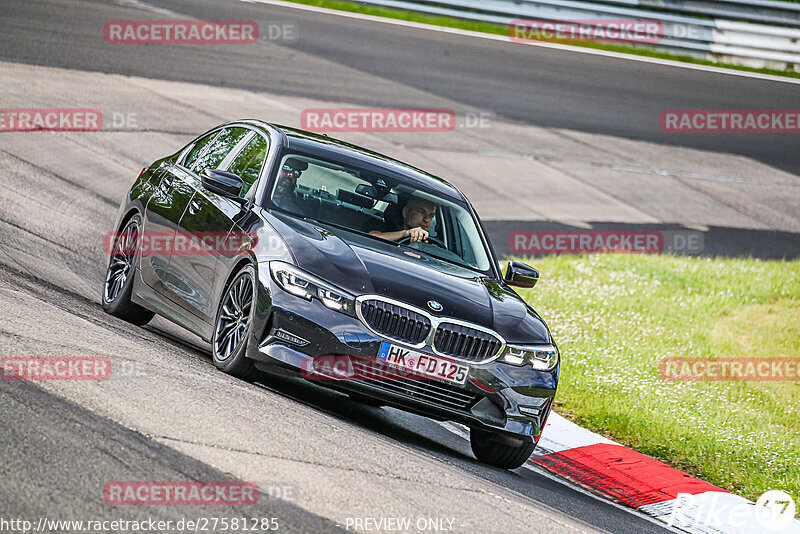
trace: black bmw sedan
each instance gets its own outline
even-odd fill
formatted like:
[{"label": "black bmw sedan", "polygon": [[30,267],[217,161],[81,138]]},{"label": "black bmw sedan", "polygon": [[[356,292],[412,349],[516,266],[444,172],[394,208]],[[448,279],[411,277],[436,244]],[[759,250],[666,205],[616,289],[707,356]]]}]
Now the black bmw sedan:
[{"label": "black bmw sedan", "polygon": [[177,151],[144,169],[122,202],[115,230],[106,236],[110,259],[101,300],[106,312],[141,326],[158,314],[190,330],[211,344],[214,364],[223,371],[245,379],[274,374],[297,376],[341,391],[362,402],[399,408],[435,419],[460,422],[470,428],[472,450],[479,460],[504,468],[519,468],[533,452],[551,408],[558,384],[560,356],[546,323],[511,287],[533,287],[539,272],[519,262],[510,262],[504,276],[477,214],[467,199],[448,182],[383,155],[324,136],[254,120],[242,120],[218,126]]}]

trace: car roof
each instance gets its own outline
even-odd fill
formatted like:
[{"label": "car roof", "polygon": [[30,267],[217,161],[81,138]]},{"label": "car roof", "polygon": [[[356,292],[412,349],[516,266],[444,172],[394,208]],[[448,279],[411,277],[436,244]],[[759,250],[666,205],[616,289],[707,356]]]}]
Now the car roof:
[{"label": "car roof", "polygon": [[463,202],[467,200],[456,187],[443,179],[390,157],[328,136],[280,125],[254,120],[242,121],[267,130],[276,130],[283,135],[283,144],[285,148],[356,166],[367,170],[386,175],[412,187],[427,190],[454,200]]}]

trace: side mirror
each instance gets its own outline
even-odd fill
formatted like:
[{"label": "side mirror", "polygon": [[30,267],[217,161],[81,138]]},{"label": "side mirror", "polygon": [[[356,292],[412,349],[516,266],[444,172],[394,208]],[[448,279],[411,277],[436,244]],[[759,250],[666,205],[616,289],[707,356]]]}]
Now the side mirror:
[{"label": "side mirror", "polygon": [[504,278],[507,284],[523,288],[530,288],[534,287],[538,280],[539,276],[539,271],[521,262],[515,261],[509,261]]},{"label": "side mirror", "polygon": [[243,180],[236,174],[208,168],[203,171],[201,179],[202,184],[206,189],[230,199],[235,200],[239,200],[239,196],[244,184]]}]

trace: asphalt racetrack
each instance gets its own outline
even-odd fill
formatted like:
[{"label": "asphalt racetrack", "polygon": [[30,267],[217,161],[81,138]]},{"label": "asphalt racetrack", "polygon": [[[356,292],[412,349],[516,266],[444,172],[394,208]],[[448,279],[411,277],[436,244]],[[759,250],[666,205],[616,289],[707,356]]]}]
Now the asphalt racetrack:
[{"label": "asphalt racetrack", "polygon": [[[106,265],[101,236],[112,229],[119,202],[143,166],[173,151],[210,126],[248,116],[297,126],[301,109],[326,105],[453,108],[460,117],[490,115],[493,127],[472,130],[463,124],[449,136],[356,133],[343,137],[434,171],[460,186],[487,221],[608,221],[627,224],[712,225],[791,234],[799,231],[797,138],[779,134],[669,136],[658,129],[658,113],[667,108],[793,108],[800,103],[799,85],[470,38],[262,4],[233,1],[172,1],[6,0],[0,6],[0,104],[3,108],[86,107],[102,109],[107,123],[101,132],[0,132],[0,356],[94,355],[111,357],[114,373],[106,381],[0,381],[0,517],[30,520],[171,520],[242,516],[277,519],[283,532],[353,531],[353,518],[428,518],[457,532],[595,532],[634,533],[668,531],[649,519],[595,497],[530,465],[510,472],[477,463],[459,429],[388,408],[369,408],[337,393],[300,380],[274,379],[251,385],[216,371],[205,343],[159,317],[141,329],[104,314],[99,302]],[[111,45],[103,40],[102,27],[109,20],[164,18],[241,19],[295,24],[298,36],[290,40],[264,40],[247,47],[224,45],[185,46]],[[261,499],[245,509],[221,506],[111,506],[103,498],[104,485],[117,480],[247,481],[259,484]],[[515,171],[532,168],[541,172],[527,183]]]}]

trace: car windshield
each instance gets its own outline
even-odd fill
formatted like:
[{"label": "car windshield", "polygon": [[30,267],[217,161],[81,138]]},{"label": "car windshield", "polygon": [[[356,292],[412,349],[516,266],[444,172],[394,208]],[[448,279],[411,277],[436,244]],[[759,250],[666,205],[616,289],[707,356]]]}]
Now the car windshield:
[{"label": "car windshield", "polygon": [[[414,188],[376,173],[300,154],[284,154],[279,164],[270,197],[273,205],[291,213],[307,217],[410,247],[445,261],[485,273],[491,270],[490,256],[487,251],[475,220],[465,205],[437,195],[433,192]],[[420,228],[428,232],[427,242],[415,242],[406,234],[413,228]]]}]

